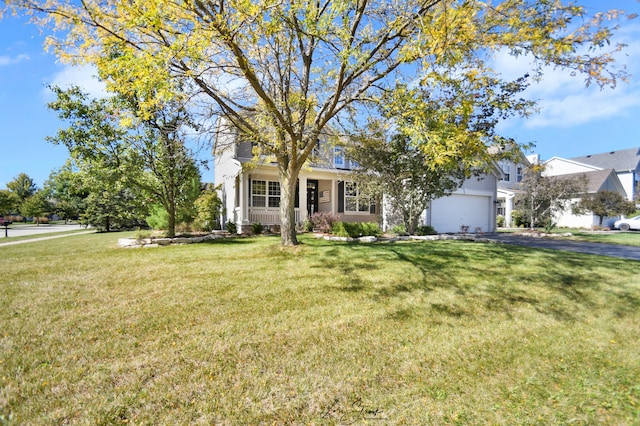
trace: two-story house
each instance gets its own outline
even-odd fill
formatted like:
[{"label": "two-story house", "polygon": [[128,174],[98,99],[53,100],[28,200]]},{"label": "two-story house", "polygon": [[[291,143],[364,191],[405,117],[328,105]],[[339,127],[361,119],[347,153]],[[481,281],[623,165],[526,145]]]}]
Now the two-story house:
[{"label": "two-story house", "polygon": [[[230,220],[237,225],[238,232],[248,231],[253,223],[257,222],[276,230],[280,224],[280,187],[277,166],[264,158],[257,162],[250,142],[239,140],[237,132],[218,132],[217,149],[215,155],[214,176],[215,184],[220,186],[220,195],[224,208],[223,224]],[[341,148],[326,140],[319,140],[312,159],[299,173],[295,205],[295,222],[300,225],[315,212],[331,212],[344,222],[382,222],[382,213],[378,203],[359,195],[357,184],[351,176],[352,165]],[[491,232],[495,230],[496,183],[500,176],[500,171],[495,167],[491,173],[466,180],[460,188],[449,196],[433,201],[423,215],[423,224],[432,225],[439,233],[460,232],[462,227],[474,231]]]},{"label": "two-story house", "polygon": [[[226,133],[219,133],[218,138],[227,139],[216,141],[217,150],[215,154],[214,177],[216,185],[221,185],[220,194],[225,212],[223,222],[231,221],[235,223],[239,232],[248,231],[252,223],[259,222],[263,225],[278,230],[280,223],[280,183],[276,164],[263,160],[257,162],[252,149],[252,143],[240,140],[236,132],[230,131]],[[351,165],[341,147],[335,146],[326,140],[319,140],[310,164],[302,169],[299,175],[295,204],[295,223],[302,224],[315,212],[329,212],[335,214],[341,222],[379,222],[378,206],[370,200],[359,195],[357,185],[350,177]]]}]

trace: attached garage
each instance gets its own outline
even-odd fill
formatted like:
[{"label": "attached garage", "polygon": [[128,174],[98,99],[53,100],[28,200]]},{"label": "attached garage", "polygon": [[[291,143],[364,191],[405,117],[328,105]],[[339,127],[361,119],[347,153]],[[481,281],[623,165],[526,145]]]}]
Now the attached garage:
[{"label": "attached garage", "polygon": [[461,226],[468,226],[468,232],[493,232],[495,229],[495,221],[493,211],[494,207],[491,196],[482,195],[454,194],[433,201],[430,208],[426,212],[427,216],[425,222],[433,227],[439,233],[456,233],[461,232]]}]

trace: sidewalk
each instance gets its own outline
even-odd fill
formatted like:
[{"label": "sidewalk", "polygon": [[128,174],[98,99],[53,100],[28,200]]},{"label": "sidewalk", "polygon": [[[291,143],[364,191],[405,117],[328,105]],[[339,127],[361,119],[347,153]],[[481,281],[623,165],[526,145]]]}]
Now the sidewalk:
[{"label": "sidewalk", "polygon": [[82,235],[97,232],[94,230],[87,230],[87,231],[72,233],[60,235],[48,236],[39,237],[14,241],[2,242],[2,239],[0,239],[0,247],[26,243],[40,241],[53,239],[67,237],[77,235]]}]

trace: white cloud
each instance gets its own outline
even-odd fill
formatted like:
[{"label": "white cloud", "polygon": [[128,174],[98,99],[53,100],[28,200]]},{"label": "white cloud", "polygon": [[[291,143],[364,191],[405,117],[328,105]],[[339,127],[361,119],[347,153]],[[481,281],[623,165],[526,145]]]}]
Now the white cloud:
[{"label": "white cloud", "polygon": [[[640,106],[640,24],[634,24],[623,27],[612,41],[612,43],[622,43],[627,45],[622,51],[614,54],[616,69],[625,69],[630,74],[629,83],[619,81],[614,89],[607,87],[601,89],[596,84],[586,88],[584,76],[578,75],[572,76],[570,71],[546,67],[541,81],[532,83],[523,95],[538,102],[539,113],[529,118],[523,123],[519,120],[503,123],[503,128],[519,122],[529,129],[548,127],[571,127],[595,121],[628,114],[631,109]],[[515,58],[502,51],[494,57],[492,64],[506,79],[516,79],[528,73],[535,66],[532,57],[523,56]]]},{"label": "white cloud", "polygon": [[30,56],[26,54],[20,54],[14,57],[8,56],[0,56],[0,66],[7,66],[17,64],[24,61],[28,61],[30,58]]},{"label": "white cloud", "polygon": [[[92,98],[101,98],[109,96],[104,83],[98,79],[96,68],[86,65],[84,66],[66,66],[51,77],[51,81],[47,84],[65,89],[74,86],[78,86]],[[52,96],[52,92],[46,87],[44,95],[47,99]]]}]

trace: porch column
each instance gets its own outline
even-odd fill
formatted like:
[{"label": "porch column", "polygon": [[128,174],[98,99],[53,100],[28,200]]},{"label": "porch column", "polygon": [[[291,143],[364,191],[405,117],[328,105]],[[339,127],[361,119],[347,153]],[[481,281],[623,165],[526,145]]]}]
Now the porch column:
[{"label": "porch column", "polygon": [[249,209],[250,195],[248,194],[249,188],[249,181],[250,177],[249,175],[241,174],[240,185],[240,216],[238,219],[241,225],[245,225],[249,223],[248,219],[249,217]]},{"label": "porch column", "polygon": [[512,216],[513,206],[514,196],[511,196],[511,194],[507,194],[505,197],[505,226],[509,228],[513,227],[513,221]]},{"label": "porch column", "polygon": [[304,223],[308,219],[307,204],[307,177],[301,174],[299,177],[299,210],[300,222]]}]

